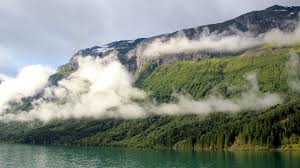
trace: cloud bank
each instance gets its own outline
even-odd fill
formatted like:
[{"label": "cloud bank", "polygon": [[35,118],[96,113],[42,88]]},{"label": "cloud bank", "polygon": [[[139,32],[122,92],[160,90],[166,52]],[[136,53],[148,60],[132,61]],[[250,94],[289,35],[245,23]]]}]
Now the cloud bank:
[{"label": "cloud bank", "polygon": [[177,36],[169,39],[164,38],[158,38],[146,46],[141,55],[150,59],[154,59],[158,57],[162,57],[166,55],[178,54],[183,53],[208,52],[215,53],[236,53],[242,51],[246,49],[251,48],[265,44],[271,44],[275,46],[286,46],[294,44],[300,42],[300,25],[298,25],[296,29],[292,32],[284,32],[277,29],[274,29],[266,33],[255,36],[249,32],[243,32],[236,30],[232,27],[233,35],[226,35],[230,33],[226,32],[227,31],[219,33],[215,32],[210,32],[208,28],[205,28],[199,37],[199,38],[191,40],[187,38],[183,32],[179,32]]},{"label": "cloud bank", "polygon": [[[32,109],[28,111],[20,111],[16,113],[1,112],[0,116],[0,120],[5,121],[34,121],[36,120],[46,122],[56,119],[85,118],[93,118],[97,119],[110,118],[116,118],[131,119],[145,117],[152,115],[171,115],[194,114],[206,114],[212,112],[234,112],[246,110],[261,110],[283,102],[277,94],[269,93],[260,93],[257,83],[255,74],[248,74],[246,77],[250,85],[250,89],[243,93],[238,97],[227,99],[221,96],[211,96],[198,100],[194,100],[188,96],[178,95],[176,103],[160,104],[156,104],[149,100],[145,92],[133,86],[133,79],[131,75],[118,60],[115,53],[104,58],[82,57],[77,58],[79,69],[67,78],[60,81],[57,86],[49,86],[45,88],[47,78],[37,80],[34,76],[35,85],[31,84],[23,85],[23,83],[32,77],[32,67],[24,69],[15,80],[14,85],[0,85],[3,90],[8,87],[17,88],[22,88],[23,95],[13,94],[4,101],[7,102],[35,94],[45,86],[42,96],[36,99],[32,103]],[[41,71],[35,68],[35,71]],[[33,75],[37,77],[42,75]]]},{"label": "cloud bank", "polygon": [[1,84],[0,85],[0,94],[1,92],[0,101],[0,114],[1,114],[10,107],[10,103],[13,102],[18,102],[23,98],[33,96],[40,92],[45,88],[48,83],[48,81],[49,75],[53,73],[54,71],[47,67],[46,67],[39,65],[34,65],[32,66],[28,66],[20,70],[18,74],[15,78],[9,77],[5,75],[0,74],[0,80],[2,80]]},{"label": "cloud bank", "polygon": [[93,118],[116,118],[120,117],[125,118],[135,118],[145,116],[144,111],[139,104],[134,102],[133,99],[145,99],[145,93],[142,91],[132,86],[132,78],[124,67],[117,60],[116,56],[113,54],[102,59],[89,57],[78,57],[77,60],[79,65],[79,69],[67,78],[60,81],[57,86],[52,86],[46,88],[42,97],[34,101],[33,102],[33,109],[29,111],[24,111],[17,114],[10,114],[2,115],[0,118],[8,120],[27,121],[37,120],[48,121],[52,119],[59,119],[80,118],[84,117]]},{"label": "cloud bank", "polygon": [[245,75],[246,80],[250,83],[250,88],[244,92],[238,97],[234,97],[230,99],[227,99],[221,96],[210,96],[206,99],[194,100],[190,97],[184,96],[177,96],[179,101],[176,103],[163,104],[156,107],[155,110],[159,114],[168,114],[172,115],[185,114],[204,114],[214,112],[235,112],[249,110],[254,111],[259,110],[266,109],[274,105],[282,103],[282,100],[278,94],[272,93],[261,93],[259,90],[255,72]]},{"label": "cloud bank", "polygon": [[[62,80],[55,86],[48,86],[48,77],[54,72],[50,69],[39,65],[24,67],[15,78],[13,78],[0,74],[0,121],[33,121],[37,120],[47,122],[56,119],[85,118],[93,118],[97,119],[108,118],[120,118],[129,119],[145,117],[152,115],[172,115],[195,114],[206,114],[212,112],[233,112],[249,110],[259,110],[266,109],[274,105],[282,103],[280,96],[274,93],[260,93],[255,74],[249,74],[245,77],[248,81],[251,87],[239,96],[228,99],[222,96],[215,96],[211,95],[206,98],[195,100],[188,96],[180,95],[176,95],[177,101],[169,103],[157,104],[150,100],[145,92],[133,86],[134,79],[124,66],[120,63],[117,57],[117,53],[112,53],[104,58],[84,57],[77,57],[77,60],[79,68],[67,78]],[[145,57],[154,58],[164,55],[180,53],[190,53],[199,51],[220,52],[237,52],[249,48],[264,44],[271,44],[277,46],[286,46],[300,42],[300,26],[298,26],[294,32],[283,32],[275,29],[267,33],[255,37],[248,32],[238,32],[234,35],[226,36],[227,32],[219,33],[205,31],[198,40],[190,40],[180,33],[177,37],[169,39],[157,39],[153,42],[147,45],[143,53]],[[300,91],[299,70],[297,69],[299,65],[299,56],[293,53],[287,64],[289,68],[289,86],[296,91]],[[21,111],[10,113],[9,109],[24,98],[33,97],[31,110],[25,111]]]}]

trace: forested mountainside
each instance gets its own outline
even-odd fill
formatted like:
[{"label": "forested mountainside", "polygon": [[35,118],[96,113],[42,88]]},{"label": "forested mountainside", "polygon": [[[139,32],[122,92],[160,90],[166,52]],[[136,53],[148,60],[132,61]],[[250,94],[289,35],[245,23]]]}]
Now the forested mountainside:
[{"label": "forested mountainside", "polygon": [[[153,114],[135,119],[111,118],[91,118],[85,117],[78,119],[67,118],[62,120],[56,119],[46,122],[37,120],[31,121],[20,121],[0,122],[0,142],[9,143],[83,145],[136,147],[190,149],[196,150],[219,149],[244,150],[267,150],[271,149],[294,150],[300,150],[300,91],[298,86],[300,75],[300,63],[296,59],[291,67],[289,63],[291,56],[300,56],[300,43],[285,45],[275,45],[271,43],[252,45],[239,50],[221,51],[215,51],[193,50],[193,52],[168,53],[157,56],[153,55],[155,59],[145,59],[143,52],[149,44],[159,39],[164,41],[181,36],[190,40],[202,38],[204,34],[211,34],[226,38],[232,35],[244,33],[251,34],[251,40],[275,29],[283,33],[296,31],[298,23],[300,7],[291,7],[273,6],[264,10],[251,12],[225,22],[211,25],[207,25],[149,38],[142,38],[134,40],[124,40],[80,50],[71,58],[69,63],[59,67],[56,73],[49,78],[49,87],[58,85],[60,80],[68,78],[79,66],[76,58],[90,56],[100,58],[106,58],[116,53],[117,58],[131,74],[135,76],[133,86],[146,92],[149,99],[158,104],[177,102],[178,95],[185,95],[195,101],[206,100],[212,96],[222,98],[223,102],[244,98],[243,103],[247,104],[247,108],[224,112],[200,113],[202,114],[184,113],[175,115]],[[261,95],[275,93],[280,102],[267,108],[255,108],[259,104],[247,103],[247,96],[248,92],[252,100]],[[31,109],[33,105],[31,101],[42,95],[42,92],[32,97],[23,98],[20,102],[15,102],[8,113],[13,114]],[[253,74],[250,82],[245,78],[247,74]],[[263,103],[270,103],[269,100],[262,99]],[[64,104],[65,99],[57,103]]]},{"label": "forested mountainside", "polygon": [[[46,124],[40,123],[2,123],[0,127],[0,141],[5,142],[11,142],[41,144],[62,144],[136,147],[191,149],[199,150],[210,149],[225,149],[244,150],[259,149],[263,150],[270,149],[299,149],[300,139],[300,92],[294,92],[288,85],[288,69],[286,64],[291,52],[300,53],[300,46],[272,48],[267,46],[248,50],[240,55],[227,57],[193,61],[181,61],[159,66],[155,68],[147,67],[142,71],[143,75],[137,80],[137,86],[148,91],[160,102],[170,101],[173,88],[179,92],[183,91],[198,99],[215,92],[220,92],[228,98],[239,94],[248,87],[247,82],[242,76],[247,72],[256,72],[260,90],[264,92],[277,92],[284,98],[285,103],[274,106],[266,110],[222,113],[212,113],[207,115],[155,116],[145,118],[128,120],[120,119],[108,119],[96,120],[86,119],[61,121],[57,120]],[[239,86],[237,90],[231,90],[227,86]]]},{"label": "forested mountainside", "polygon": [[[189,39],[194,39],[201,38],[201,36],[209,34],[209,33],[220,34],[227,36],[241,32],[248,32],[256,36],[260,34],[265,33],[273,29],[277,29],[289,32],[295,30],[298,24],[300,7],[285,7],[276,5],[263,10],[250,12],[233,19],[221,23],[196,27],[182,30],[171,33],[148,38],[141,38],[133,40],[125,40],[117,41],[104,45],[96,46],[80,50],[72,56],[70,63],[67,64],[60,67],[57,74],[53,75],[50,81],[54,82],[60,79],[76,69],[76,62],[73,60],[78,56],[86,56],[90,55],[96,57],[103,57],[107,56],[116,50],[121,63],[127,67],[129,71],[134,72],[141,70],[143,65],[147,64],[147,60],[145,60],[143,54],[141,54],[148,44],[158,39],[162,39],[165,41],[172,38],[183,35]],[[182,53],[165,55],[153,61],[159,64],[169,63],[178,60],[183,60],[200,59],[230,55],[236,55],[240,52],[218,52],[197,51],[188,54]]]}]

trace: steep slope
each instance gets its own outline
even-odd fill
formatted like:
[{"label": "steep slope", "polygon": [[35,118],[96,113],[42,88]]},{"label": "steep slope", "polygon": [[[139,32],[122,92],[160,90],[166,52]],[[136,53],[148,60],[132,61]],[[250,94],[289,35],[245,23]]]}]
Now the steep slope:
[{"label": "steep slope", "polygon": [[[300,53],[300,45],[286,47],[262,46],[250,48],[238,52],[230,53],[199,52],[194,55],[183,53],[161,57],[153,62],[147,62],[141,53],[145,46],[157,39],[162,38],[166,40],[183,33],[188,39],[197,39],[207,31],[229,35],[237,33],[237,30],[243,32],[250,32],[256,35],[267,32],[274,28],[289,32],[294,30],[297,24],[300,7],[288,7],[274,6],[264,10],[251,12],[231,20],[219,24],[207,25],[149,38],[143,39],[118,41],[105,45],[80,50],[73,56],[68,64],[59,67],[58,72],[50,77],[49,82],[55,85],[60,80],[68,76],[79,67],[75,57],[82,56],[106,57],[115,52],[119,60],[131,72],[137,74],[136,86],[146,91],[159,103],[169,102],[175,100],[171,93],[179,93],[189,95],[195,99],[203,99],[210,95],[222,95],[226,98],[236,97],[249,88],[249,84],[244,77],[247,73],[255,73],[257,77],[259,90],[264,93],[271,92],[278,93],[284,102],[268,109],[259,111],[246,110],[238,113],[213,113],[206,115],[192,115],[174,116],[154,115],[149,117],[132,120],[114,119],[106,119],[100,120],[85,118],[76,120],[72,119],[63,121],[55,120],[48,123],[32,122],[0,122],[0,142],[43,144],[62,144],[85,145],[116,146],[177,148],[200,149],[300,149],[300,93],[289,87],[289,70],[286,63],[292,53]],[[30,97],[10,109],[13,113],[30,108]]]},{"label": "steep slope", "polygon": [[[276,28],[277,29],[287,31],[287,32],[295,30],[295,29],[299,20],[298,14],[299,16],[300,7],[285,7],[276,5],[263,10],[250,12],[228,21],[221,23],[201,26],[194,28],[186,29],[170,33],[148,38],[142,38],[134,40],[125,40],[113,42],[105,45],[88,48],[80,50],[72,56],[70,63],[67,64],[60,67],[57,74],[51,77],[50,81],[55,82],[76,69],[76,63],[74,63],[74,59],[78,56],[84,56],[91,55],[97,57],[103,57],[108,56],[111,52],[115,51],[118,53],[118,57],[121,63],[127,67],[129,71],[134,72],[141,70],[144,65],[147,64],[147,59],[144,58],[143,51],[148,44],[158,39],[163,39],[167,41],[168,39],[183,35],[190,39],[198,39],[204,34],[211,32],[217,33],[221,33],[225,36],[236,34],[237,31],[244,32],[249,32],[255,36],[269,31]],[[173,62],[177,60],[184,60],[199,59],[239,54],[240,53],[216,52],[206,52],[201,51],[190,54],[180,53],[171,55],[166,55],[161,57],[154,62],[161,64]]]},{"label": "steep slope", "polygon": [[[300,46],[277,48],[264,47],[249,50],[239,56],[195,61],[179,61],[171,64],[161,65],[140,80],[138,85],[151,93],[159,101],[169,101],[172,91],[183,91],[190,94],[195,98],[202,98],[210,93],[219,92],[228,97],[240,94],[247,86],[247,82],[243,77],[245,73],[256,71],[260,89],[264,92],[278,92],[288,102],[263,111],[246,111],[238,113],[214,113],[207,115],[161,116],[153,116],[148,118],[132,120],[113,119],[103,120],[92,120],[88,119],[59,121],[53,121],[47,124],[37,123],[2,123],[0,127],[0,141],[7,142],[15,142],[39,144],[62,144],[85,145],[116,146],[147,147],[162,147],[183,149],[223,149],[246,150],[286,149],[288,150],[299,149],[300,139],[300,106],[300,94],[288,88],[288,69],[285,64],[291,52],[300,53]],[[239,90],[229,90],[228,86],[238,86]]]},{"label": "steep slope", "polygon": [[241,31],[245,32],[249,31],[257,35],[268,31],[271,29],[277,28],[281,30],[290,31],[296,28],[293,22],[298,20],[298,16],[300,9],[300,7],[287,7],[275,5],[264,10],[250,12],[228,21],[222,23],[209,25],[200,26],[196,28],[187,29],[183,30],[188,36],[192,38],[194,37],[206,27],[212,32],[218,31],[216,32],[232,31],[231,27],[234,27]]},{"label": "steep slope", "polygon": [[[172,93],[177,92],[185,92],[191,95],[195,98],[201,98],[216,93],[220,93],[228,97],[234,96],[247,88],[247,83],[244,78],[247,73],[253,72],[257,74],[260,90],[264,92],[277,92],[285,96],[290,97],[295,93],[288,85],[288,75],[286,63],[292,51],[293,52],[300,53],[300,46],[294,47],[273,48],[271,47],[262,47],[249,50],[239,56],[222,58],[216,58],[197,61],[179,61],[172,64],[161,65],[151,73],[145,76],[141,76],[137,82],[138,86],[151,92],[154,97],[163,102],[169,101]],[[146,72],[148,69],[144,69]]]}]

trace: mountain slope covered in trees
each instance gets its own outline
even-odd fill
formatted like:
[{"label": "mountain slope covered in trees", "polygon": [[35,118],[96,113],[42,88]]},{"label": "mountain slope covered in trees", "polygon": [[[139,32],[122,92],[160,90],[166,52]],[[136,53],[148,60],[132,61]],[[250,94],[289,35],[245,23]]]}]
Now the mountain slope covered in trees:
[{"label": "mountain slope covered in trees", "polygon": [[[65,76],[64,72],[76,69],[76,65],[74,65],[74,59],[78,56],[86,56],[90,55],[94,57],[100,57],[102,58],[108,56],[112,51],[117,51],[117,56],[121,63],[131,72],[140,71],[147,62],[143,57],[142,53],[146,46],[156,40],[161,39],[167,40],[173,38],[184,35],[186,37],[190,40],[198,39],[205,35],[212,33],[215,34],[222,34],[226,36],[237,34],[243,32],[247,32],[257,36],[275,29],[281,30],[287,32],[292,32],[297,28],[297,24],[299,20],[300,7],[297,6],[293,7],[287,7],[275,5],[266,9],[258,11],[254,11],[247,13],[235,18],[221,23],[199,26],[194,28],[190,28],[166,34],[164,34],[148,38],[141,38],[134,40],[126,40],[116,41],[105,45],[95,46],[90,48],[82,49],[75,53],[70,62],[60,67],[57,74],[56,74],[50,79],[53,83]],[[166,55],[155,61],[159,64],[162,64],[172,62],[178,60],[189,60],[193,58],[201,59],[205,58],[220,57],[226,55],[238,54],[240,53],[212,52],[195,51],[192,58],[190,53],[188,54],[182,53],[170,55]]]},{"label": "mountain slope covered in trees", "polygon": [[[78,51],[68,63],[59,67],[57,73],[49,77],[49,86],[56,86],[60,80],[66,78],[79,68],[75,58],[89,56],[103,58],[116,51],[118,59],[130,73],[136,75],[135,86],[147,92],[150,100],[154,100],[158,104],[176,102],[178,94],[190,97],[194,100],[204,100],[213,95],[222,97],[226,100],[239,97],[251,88],[251,84],[244,78],[249,74],[254,74],[260,93],[276,93],[282,99],[282,103],[266,109],[252,110],[244,109],[238,112],[215,112],[207,114],[163,115],[151,115],[146,118],[132,119],[93,119],[89,118],[58,120],[52,120],[46,123],[40,121],[20,122],[0,122],[0,142],[7,143],[83,145],[136,147],[161,148],[190,149],[198,150],[215,149],[249,150],[253,149],[262,150],[274,149],[291,150],[300,150],[300,92],[290,86],[291,65],[286,64],[293,54],[300,55],[300,44],[278,46],[271,44],[252,47],[236,52],[211,52],[195,51],[195,53],[177,53],[169,55],[163,55],[151,61],[144,60],[141,53],[147,45],[158,39],[168,40],[177,36],[182,33],[189,40],[198,39],[209,29],[209,33],[229,35],[248,32],[256,37],[262,33],[268,32],[275,28],[284,32],[293,32],[298,24],[300,7],[291,7],[273,6],[264,10],[251,12],[225,22],[216,24],[201,26],[149,38],[142,38],[134,40],[125,40],[113,42],[102,46],[96,46]],[[12,114],[21,111],[26,111],[32,107],[31,101],[35,97],[30,97],[14,104],[13,108],[9,109]],[[299,81],[300,65],[298,61],[293,77]]]},{"label": "mountain slope covered in trees", "polygon": [[169,64],[161,65],[152,64],[144,67],[135,85],[145,90],[160,103],[173,101],[172,93],[177,92],[190,95],[196,99],[202,99],[211,94],[220,94],[227,98],[237,96],[249,87],[244,77],[246,73],[256,73],[259,89],[263,92],[274,92],[279,94],[284,100],[283,104],[277,105],[265,110],[253,111],[246,111],[231,113],[213,113],[205,115],[157,116],[152,116],[145,118],[128,120],[118,119],[104,119],[100,120],[86,119],[61,121],[57,120],[45,124],[37,122],[10,123],[0,123],[0,141],[16,143],[52,144],[87,145],[112,146],[189,149],[201,150],[206,149],[231,149],[238,150],[261,149],[300,149],[300,93],[289,88],[289,68],[286,64],[292,52],[300,54],[300,47],[296,45],[291,47],[272,47],[266,46],[250,49],[238,56],[202,60],[180,61]]}]

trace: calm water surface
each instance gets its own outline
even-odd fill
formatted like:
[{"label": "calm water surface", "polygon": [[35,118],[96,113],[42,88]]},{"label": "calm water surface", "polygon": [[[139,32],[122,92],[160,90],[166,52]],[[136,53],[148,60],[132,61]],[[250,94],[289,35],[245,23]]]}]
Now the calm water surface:
[{"label": "calm water surface", "polygon": [[296,168],[300,168],[300,152],[226,152],[222,151],[214,152],[199,152],[185,151],[163,150],[143,149],[121,148],[80,147],[50,146],[7,144],[0,144],[0,168],[36,168],[50,167],[56,168],[65,167],[69,168],[98,167],[123,168],[129,167],[140,168],[146,167],[149,168],[156,167],[160,168],[177,167],[205,168],[209,167],[232,168],[236,167],[249,168],[274,168],[279,167]]}]

